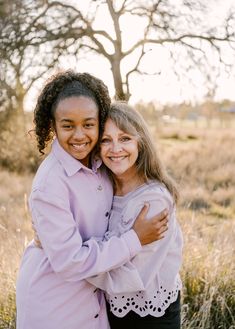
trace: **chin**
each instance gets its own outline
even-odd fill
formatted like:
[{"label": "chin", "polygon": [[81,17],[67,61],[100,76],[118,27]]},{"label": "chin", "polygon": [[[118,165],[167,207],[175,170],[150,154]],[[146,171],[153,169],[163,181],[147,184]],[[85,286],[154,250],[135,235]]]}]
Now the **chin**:
[{"label": "chin", "polygon": [[123,175],[125,172],[121,171],[112,171],[114,175],[118,177],[119,176]]}]

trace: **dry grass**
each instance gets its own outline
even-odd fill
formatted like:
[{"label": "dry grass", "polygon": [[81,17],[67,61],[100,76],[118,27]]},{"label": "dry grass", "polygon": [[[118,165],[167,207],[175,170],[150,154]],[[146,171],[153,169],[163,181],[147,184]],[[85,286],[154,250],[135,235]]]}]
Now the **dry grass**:
[{"label": "dry grass", "polygon": [[29,193],[32,179],[31,175],[20,176],[14,173],[5,171],[1,171],[0,174],[1,187],[0,194],[0,238],[1,242],[0,249],[0,275],[1,279],[0,290],[0,329],[15,328],[14,318],[15,316],[15,305],[14,301],[15,293],[15,279],[21,256],[25,246],[32,237],[31,224],[27,209],[26,202],[28,194]]},{"label": "dry grass", "polygon": [[166,127],[157,132],[159,143],[159,149],[170,171],[179,183],[181,196],[178,213],[183,230],[185,243],[182,276],[184,284],[183,297],[183,329],[193,329],[197,328],[206,329],[235,329],[235,245],[234,241],[235,233],[235,177],[234,173],[235,163],[235,154],[234,150],[235,130],[231,129],[217,130],[191,129],[180,127]]},{"label": "dry grass", "polygon": [[232,329],[235,325],[235,284],[234,280],[235,268],[234,260],[235,256],[234,242],[235,226],[235,220],[230,218],[219,219],[209,213],[201,213],[184,210],[179,210],[184,236],[185,243],[184,256],[184,260],[182,272],[182,277],[184,284],[183,297],[184,301],[183,310],[183,328],[192,329],[196,328],[207,329],[215,328]]},{"label": "dry grass", "polygon": [[[209,130],[178,127],[158,127],[157,134],[159,151],[169,170],[180,184],[181,198],[178,210],[178,214],[183,230],[185,243],[182,276],[184,282],[182,315],[183,319],[183,329],[235,329],[235,246],[234,242],[235,230],[235,155],[234,148],[235,132],[231,130]],[[14,304],[15,280],[20,259],[24,248],[32,235],[30,219],[27,211],[26,202],[33,175],[25,174],[21,176],[7,171],[1,171],[0,176],[1,185],[0,200],[0,237],[1,241],[0,254],[0,273],[1,277],[0,292],[0,329],[15,328],[14,318],[15,310]]]}]

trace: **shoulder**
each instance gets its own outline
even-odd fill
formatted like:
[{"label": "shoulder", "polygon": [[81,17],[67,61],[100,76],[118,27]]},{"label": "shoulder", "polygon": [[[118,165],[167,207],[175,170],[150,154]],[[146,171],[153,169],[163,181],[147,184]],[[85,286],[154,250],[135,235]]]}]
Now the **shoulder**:
[{"label": "shoulder", "polygon": [[150,206],[147,217],[148,218],[159,213],[164,209],[168,209],[169,213],[172,214],[174,209],[174,204],[173,199],[171,195],[165,187],[161,184],[157,182],[149,183],[145,184],[136,190],[133,194],[129,196],[129,199],[126,205],[123,209],[122,213],[123,221],[127,223],[133,222],[133,220],[139,213],[143,207],[145,203],[148,203]]},{"label": "shoulder", "polygon": [[54,192],[62,186],[65,178],[66,177],[65,172],[59,161],[56,158],[52,152],[51,152],[43,161],[39,167],[34,178],[32,186],[32,191],[36,190],[45,191],[53,189]]},{"label": "shoulder", "polygon": [[150,204],[154,202],[161,202],[165,204],[168,208],[172,207],[174,202],[173,201],[172,195],[170,193],[164,185],[158,182],[151,181],[151,182],[144,184],[141,188],[137,189],[128,203],[133,205],[133,203],[138,204],[138,203],[142,204],[145,202],[149,202]]}]

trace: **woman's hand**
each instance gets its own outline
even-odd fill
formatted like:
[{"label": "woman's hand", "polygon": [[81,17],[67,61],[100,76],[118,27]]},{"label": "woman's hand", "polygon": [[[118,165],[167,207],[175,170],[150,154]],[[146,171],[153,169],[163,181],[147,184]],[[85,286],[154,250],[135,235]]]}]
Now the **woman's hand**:
[{"label": "woman's hand", "polygon": [[144,245],[148,244],[155,241],[163,238],[164,236],[164,232],[168,229],[167,225],[168,221],[168,213],[167,209],[164,210],[160,213],[147,220],[146,221],[146,216],[149,209],[149,204],[145,204],[144,206],[137,217],[137,218],[133,226],[133,228],[136,233],[137,234],[141,244]]}]

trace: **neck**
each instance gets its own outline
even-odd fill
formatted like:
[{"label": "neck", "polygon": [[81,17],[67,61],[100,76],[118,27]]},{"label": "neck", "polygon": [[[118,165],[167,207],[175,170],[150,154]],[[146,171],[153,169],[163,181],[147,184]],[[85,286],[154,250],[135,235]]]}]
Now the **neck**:
[{"label": "neck", "polygon": [[130,192],[135,190],[137,188],[145,183],[147,181],[142,177],[140,176],[135,173],[136,174],[126,177],[114,177],[114,194],[117,196],[123,196]]}]

